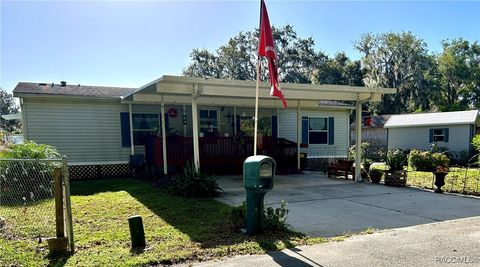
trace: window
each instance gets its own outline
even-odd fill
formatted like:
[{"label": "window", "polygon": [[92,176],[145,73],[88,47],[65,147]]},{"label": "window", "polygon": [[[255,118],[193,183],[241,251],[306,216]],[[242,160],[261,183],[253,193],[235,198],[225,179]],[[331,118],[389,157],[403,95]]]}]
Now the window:
[{"label": "window", "polygon": [[445,129],[433,129],[433,141],[436,142],[441,142],[445,141]]},{"label": "window", "polygon": [[152,136],[160,133],[159,128],[160,130],[160,118],[159,114],[137,114],[133,113],[132,116],[133,133],[134,145],[145,145],[145,141],[146,137]]},{"label": "window", "polygon": [[320,118],[310,117],[309,120],[309,144],[328,144],[328,123],[327,118]]},{"label": "window", "polygon": [[200,110],[199,114],[200,120],[199,124],[200,126],[200,132],[201,132],[206,136],[216,135],[217,131],[218,133],[217,126],[218,128],[217,119],[217,110]]}]

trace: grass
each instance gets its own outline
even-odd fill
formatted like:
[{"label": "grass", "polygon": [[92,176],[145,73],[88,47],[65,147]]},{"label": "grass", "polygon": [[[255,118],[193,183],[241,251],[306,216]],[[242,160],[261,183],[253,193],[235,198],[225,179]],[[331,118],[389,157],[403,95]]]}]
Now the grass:
[{"label": "grass", "polygon": [[[288,231],[269,233],[254,237],[249,237],[233,230],[227,219],[232,208],[213,199],[187,199],[170,196],[155,188],[147,182],[128,179],[109,179],[105,180],[72,182],[72,209],[73,213],[76,253],[68,257],[53,257],[48,255],[45,242],[39,243],[35,235],[49,236],[54,228],[53,201],[45,201],[35,206],[50,215],[44,224],[52,227],[48,229],[39,228],[41,233],[37,233],[38,218],[21,216],[22,207],[10,208],[0,207],[0,214],[17,214],[8,218],[7,224],[0,236],[0,266],[18,265],[27,266],[63,265],[70,266],[130,266],[164,264],[169,264],[192,261],[200,261],[240,254],[257,254],[272,250],[279,250],[296,246],[325,242],[326,239],[309,237],[299,233]],[[143,217],[148,250],[140,252],[131,251],[127,217],[138,214]]]},{"label": "grass", "polygon": [[[449,173],[445,178],[445,184],[442,188],[444,191],[451,192],[469,194],[476,195],[480,195],[480,168],[472,168],[467,170],[464,168],[453,167],[449,169]],[[432,189],[437,188],[434,184],[434,177],[432,172],[428,172],[416,171],[409,167],[408,170],[407,181],[407,185],[421,188]],[[379,169],[384,170],[386,165],[382,163],[375,163],[371,168]]]},{"label": "grass", "polygon": [[[442,188],[444,191],[451,192],[471,194],[480,195],[480,169],[469,169],[467,172],[465,168],[450,168],[448,175],[445,178],[445,184]],[[430,189],[437,188],[433,184],[434,180],[432,172],[409,171],[407,181],[409,185],[422,188],[426,188]]]}]

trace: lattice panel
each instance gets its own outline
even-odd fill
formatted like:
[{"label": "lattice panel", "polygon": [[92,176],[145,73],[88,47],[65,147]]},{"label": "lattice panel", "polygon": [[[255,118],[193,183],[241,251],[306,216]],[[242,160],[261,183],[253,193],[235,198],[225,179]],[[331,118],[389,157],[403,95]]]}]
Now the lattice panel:
[{"label": "lattice panel", "polygon": [[73,165],[68,167],[71,180],[96,179],[107,178],[116,178],[127,177],[131,176],[131,170],[129,164],[109,164],[107,165]]},{"label": "lattice panel", "polygon": [[346,159],[345,157],[341,157],[335,158],[331,157],[333,158],[307,158],[307,164],[306,169],[313,170],[322,171],[326,171],[327,167],[327,165],[334,163],[335,163],[340,159]]}]

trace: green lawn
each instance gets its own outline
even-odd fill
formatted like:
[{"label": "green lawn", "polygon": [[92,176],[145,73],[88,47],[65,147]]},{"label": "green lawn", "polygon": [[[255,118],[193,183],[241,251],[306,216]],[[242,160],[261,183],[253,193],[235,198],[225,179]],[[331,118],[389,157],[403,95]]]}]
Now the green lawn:
[{"label": "green lawn", "polygon": [[[239,254],[256,254],[271,250],[277,250],[289,247],[325,242],[324,238],[313,238],[297,233],[289,232],[269,233],[255,237],[249,237],[232,230],[227,220],[231,207],[211,199],[187,199],[169,196],[145,181],[126,179],[108,179],[106,180],[72,182],[72,204],[76,251],[74,255],[64,258],[52,258],[47,255],[46,242],[38,243],[38,238],[33,238],[36,222],[34,218],[24,219],[21,215],[7,218],[7,225],[0,237],[0,266],[16,265],[31,266],[60,265],[73,266],[122,266],[145,265],[160,263],[167,264],[198,260],[205,260]],[[143,217],[147,241],[147,245],[150,249],[140,253],[131,252],[127,218],[137,213]],[[46,201],[38,205],[48,212],[54,209],[48,209],[53,205],[51,201]],[[52,220],[46,224],[53,227],[39,230],[52,232],[54,225],[54,216],[49,216]],[[6,208],[0,206],[0,214],[8,214]],[[21,214],[22,208],[17,208],[17,214]],[[13,220],[16,227],[9,227]],[[41,235],[49,235],[45,232]]]},{"label": "green lawn", "polygon": [[[476,168],[468,169],[468,171],[464,168],[453,167],[449,169],[449,172],[445,179],[445,186],[441,188],[445,191],[450,192],[469,194],[476,195],[480,195],[480,169]],[[415,171],[409,166],[407,176],[407,185],[417,187],[430,189],[434,189],[437,187],[433,184],[434,180],[432,172]],[[385,163],[374,163],[373,168],[378,169],[385,170]]]},{"label": "green lawn", "polygon": [[[451,168],[448,174],[445,178],[445,185],[442,189],[449,192],[465,193],[470,194],[480,195],[480,169],[469,169],[466,173],[466,169],[462,168]],[[436,188],[434,184],[432,188],[432,183],[434,180],[432,172],[409,171],[408,174],[407,183],[412,186],[431,189]]]}]

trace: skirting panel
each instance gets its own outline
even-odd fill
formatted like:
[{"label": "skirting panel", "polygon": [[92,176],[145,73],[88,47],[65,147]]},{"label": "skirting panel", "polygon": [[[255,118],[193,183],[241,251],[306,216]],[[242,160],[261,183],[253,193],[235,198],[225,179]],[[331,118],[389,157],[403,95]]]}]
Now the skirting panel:
[{"label": "skirting panel", "polygon": [[307,158],[307,164],[306,169],[313,170],[322,171],[326,171],[328,165],[331,164],[335,163],[340,159],[346,159],[346,157],[335,157],[337,158],[331,157],[333,158]]},{"label": "skirting panel", "polygon": [[104,178],[116,178],[131,177],[132,173],[129,164],[110,164],[106,165],[72,165],[68,166],[69,172],[69,176],[71,180],[99,179]]}]

